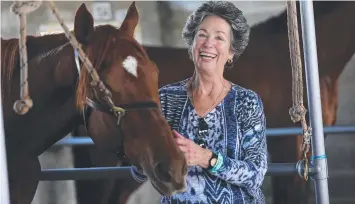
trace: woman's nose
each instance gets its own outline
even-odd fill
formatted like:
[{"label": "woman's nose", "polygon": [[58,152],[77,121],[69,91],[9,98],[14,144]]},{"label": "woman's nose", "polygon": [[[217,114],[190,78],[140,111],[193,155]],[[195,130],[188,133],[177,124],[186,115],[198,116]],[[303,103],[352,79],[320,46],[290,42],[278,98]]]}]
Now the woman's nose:
[{"label": "woman's nose", "polygon": [[214,42],[213,43],[213,39],[209,38],[206,38],[206,39],[203,44],[205,47],[211,47],[212,46]]}]

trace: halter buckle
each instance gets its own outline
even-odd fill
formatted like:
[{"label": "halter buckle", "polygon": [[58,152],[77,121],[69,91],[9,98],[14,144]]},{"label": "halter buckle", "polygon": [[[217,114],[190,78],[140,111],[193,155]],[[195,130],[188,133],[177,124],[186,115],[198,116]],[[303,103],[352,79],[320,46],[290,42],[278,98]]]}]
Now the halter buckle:
[{"label": "halter buckle", "polygon": [[125,112],[125,109],[121,108],[122,107],[113,106],[111,110],[117,117],[117,125],[119,125],[122,118],[125,114],[126,110]]}]

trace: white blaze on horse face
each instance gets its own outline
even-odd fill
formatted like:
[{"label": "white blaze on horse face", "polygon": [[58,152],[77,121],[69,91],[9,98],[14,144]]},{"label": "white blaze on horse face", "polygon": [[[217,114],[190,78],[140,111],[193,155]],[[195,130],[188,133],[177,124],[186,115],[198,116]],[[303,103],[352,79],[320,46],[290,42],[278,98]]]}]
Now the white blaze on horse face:
[{"label": "white blaze on horse face", "polygon": [[123,62],[123,66],[126,71],[136,77],[137,77],[137,62],[136,58],[132,57],[133,56],[128,56]]}]

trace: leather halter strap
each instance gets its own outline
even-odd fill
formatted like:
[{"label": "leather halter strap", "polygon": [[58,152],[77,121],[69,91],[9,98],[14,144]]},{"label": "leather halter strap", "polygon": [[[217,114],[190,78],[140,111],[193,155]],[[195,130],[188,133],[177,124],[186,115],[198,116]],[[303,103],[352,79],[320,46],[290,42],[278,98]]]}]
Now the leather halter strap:
[{"label": "leather halter strap", "polygon": [[[87,130],[88,130],[86,119],[90,117],[92,110],[95,110],[106,113],[113,116],[116,116],[112,110],[111,107],[105,104],[98,103],[88,98],[87,97],[86,102],[87,105],[84,111],[83,118],[84,116],[84,123]],[[139,110],[146,109],[158,109],[158,105],[154,102],[136,102],[138,103],[127,104],[123,104],[119,106],[124,109],[126,112],[129,111]],[[127,156],[126,158],[122,136],[119,140],[120,146],[119,148],[115,150],[115,153],[120,160],[124,163],[129,163]],[[119,135],[123,136],[123,132],[120,126],[121,123],[117,123],[119,130],[122,133]]]},{"label": "leather halter strap", "polygon": [[[150,101],[146,102],[139,102],[128,104],[122,104],[118,106],[123,109],[127,112],[128,111],[138,110],[147,109],[158,109],[158,105],[154,102]],[[92,108],[96,110],[110,114],[114,116],[115,116],[111,107],[106,104],[104,104],[98,103],[88,98],[86,100],[86,104]]]}]

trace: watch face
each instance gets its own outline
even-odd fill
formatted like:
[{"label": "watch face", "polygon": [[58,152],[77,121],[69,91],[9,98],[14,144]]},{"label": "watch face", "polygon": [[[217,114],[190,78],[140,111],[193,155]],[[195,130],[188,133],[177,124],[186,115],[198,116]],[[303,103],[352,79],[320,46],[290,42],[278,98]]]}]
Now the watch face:
[{"label": "watch face", "polygon": [[212,167],[213,166],[216,164],[217,160],[218,159],[215,158],[211,159],[211,163],[210,161]]}]

